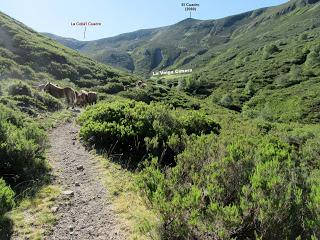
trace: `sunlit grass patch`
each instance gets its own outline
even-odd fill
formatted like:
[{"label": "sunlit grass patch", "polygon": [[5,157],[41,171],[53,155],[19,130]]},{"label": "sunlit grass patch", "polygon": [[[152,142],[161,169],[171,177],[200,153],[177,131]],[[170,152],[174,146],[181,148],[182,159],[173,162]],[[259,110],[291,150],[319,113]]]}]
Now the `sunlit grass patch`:
[{"label": "sunlit grass patch", "polygon": [[125,222],[125,229],[130,233],[129,239],[137,239],[141,240],[148,239],[159,239],[158,229],[160,225],[159,217],[155,211],[148,207],[144,198],[140,195],[140,191],[135,182],[135,174],[129,171],[124,169],[119,165],[101,156],[96,156],[104,167],[104,183],[110,194],[110,197],[115,209],[116,213],[118,213],[120,217],[120,222]]},{"label": "sunlit grass patch", "polygon": [[42,127],[43,127],[46,129],[51,129],[51,128],[56,126],[59,124],[66,122],[72,118],[73,114],[72,112],[66,109],[63,110],[58,112],[50,113],[45,113],[47,114],[43,116],[39,116],[36,121],[40,123]]},{"label": "sunlit grass patch", "polygon": [[43,237],[50,229],[56,219],[53,212],[52,208],[54,207],[56,198],[60,195],[60,188],[56,186],[50,185],[44,187],[32,198],[27,198],[21,201],[16,208],[6,214],[6,217],[13,222],[13,236],[18,236],[22,239],[43,239]]}]

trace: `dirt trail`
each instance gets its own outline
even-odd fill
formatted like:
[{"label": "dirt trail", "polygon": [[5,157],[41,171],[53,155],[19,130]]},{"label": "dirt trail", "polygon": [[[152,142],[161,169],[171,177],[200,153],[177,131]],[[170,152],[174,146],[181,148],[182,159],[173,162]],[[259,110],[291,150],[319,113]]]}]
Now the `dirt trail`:
[{"label": "dirt trail", "polygon": [[48,153],[48,157],[53,167],[53,173],[56,177],[56,181],[64,189],[57,208],[52,210],[56,212],[58,219],[57,223],[53,228],[51,234],[45,238],[58,240],[63,239],[69,240],[74,239],[88,240],[95,239],[108,240],[114,239],[119,240],[126,239],[125,230],[125,226],[120,225],[110,203],[107,199],[108,193],[102,183],[102,170],[100,165],[94,158],[81,144],[77,139],[77,135],[79,128],[73,123],[68,123],[55,128],[49,135],[51,147]]}]

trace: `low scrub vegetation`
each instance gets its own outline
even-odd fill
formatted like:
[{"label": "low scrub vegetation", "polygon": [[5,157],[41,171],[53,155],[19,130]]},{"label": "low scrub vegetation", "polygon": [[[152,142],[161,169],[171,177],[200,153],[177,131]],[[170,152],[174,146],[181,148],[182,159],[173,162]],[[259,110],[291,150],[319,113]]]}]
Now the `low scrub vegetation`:
[{"label": "low scrub vegetation", "polygon": [[30,87],[28,85],[21,82],[18,82],[20,83],[10,85],[8,90],[8,94],[12,96],[22,95],[31,97],[32,95],[32,91]]},{"label": "low scrub vegetation", "polygon": [[3,215],[14,206],[19,204],[21,199],[25,196],[33,194],[41,184],[46,175],[48,168],[44,155],[45,150],[47,146],[47,140],[44,125],[37,121],[35,117],[44,118],[50,112],[54,112],[62,109],[63,105],[59,100],[45,93],[31,87],[29,80],[24,82],[14,79],[7,79],[0,82],[1,95],[0,98],[0,222]]},{"label": "low scrub vegetation", "polygon": [[110,103],[104,102],[90,108],[78,119],[82,127],[79,135],[89,143],[97,147],[108,150],[110,154],[124,154],[130,158],[131,164],[135,165],[150,156],[159,156],[163,165],[174,164],[174,156],[184,149],[184,143],[186,138],[191,135],[199,135],[213,132],[218,133],[220,128],[218,124],[211,118],[202,112],[180,110],[176,111],[168,106],[163,104],[155,103],[148,104],[129,100],[124,100]]},{"label": "low scrub vegetation", "polygon": [[310,144],[319,144],[319,139],[307,141],[306,145],[302,146],[302,152],[296,151],[293,147],[277,138],[269,137],[256,138],[248,136],[240,136],[231,141],[220,139],[213,135],[189,140],[185,150],[177,156],[177,167],[163,170],[156,159],[146,164],[146,168],[140,173],[139,182],[153,205],[161,214],[163,218],[162,235],[167,239],[287,239],[294,238],[310,239],[320,234],[319,224],[320,218],[318,209],[319,203],[319,164],[313,164],[316,157],[316,148],[310,149]]},{"label": "low scrub vegetation", "polygon": [[46,147],[46,136],[44,131],[32,120],[24,114],[16,110],[11,109],[0,103],[0,215],[11,209],[14,205],[14,198],[15,192],[19,193],[37,179],[45,172],[47,168],[44,156],[44,151]]},{"label": "low scrub vegetation", "polygon": [[9,210],[15,205],[14,199],[14,195],[15,195],[13,191],[10,187],[6,185],[5,181],[2,179],[0,179],[0,219],[2,215]]},{"label": "low scrub vegetation", "polygon": [[114,82],[113,83],[109,83],[104,86],[99,87],[96,89],[100,92],[108,94],[114,94],[118,93],[122,91],[124,91],[124,85],[122,83],[118,83]]},{"label": "low scrub vegetation", "polygon": [[10,79],[6,81],[8,84],[6,94],[1,98],[0,96],[0,102],[12,108],[16,108],[23,112],[27,113],[31,116],[36,116],[40,113],[47,112],[52,112],[62,110],[63,106],[61,101],[53,97],[49,94],[32,89],[29,84],[13,79]]},{"label": "low scrub vegetation", "polygon": [[148,104],[131,100],[118,100],[103,102],[89,108],[80,116],[79,121],[82,126],[80,134],[85,141],[99,149],[105,149],[114,161],[119,159],[113,157],[121,155],[122,162],[127,161],[127,166],[137,171],[137,184],[144,193],[152,207],[160,213],[161,223],[159,230],[163,239],[311,239],[320,234],[319,196],[320,192],[319,164],[320,130],[316,125],[277,124],[260,120],[247,120],[235,118],[231,122],[222,118],[221,126],[214,121],[209,107],[205,114],[202,109],[198,111],[177,109],[155,102]]},{"label": "low scrub vegetation", "polygon": [[3,177],[9,184],[14,184],[31,179],[43,170],[45,166],[43,156],[46,145],[46,139],[44,131],[37,124],[33,122],[25,115],[16,111],[10,109],[4,105],[0,104],[0,159],[1,159],[0,166],[0,177]]}]

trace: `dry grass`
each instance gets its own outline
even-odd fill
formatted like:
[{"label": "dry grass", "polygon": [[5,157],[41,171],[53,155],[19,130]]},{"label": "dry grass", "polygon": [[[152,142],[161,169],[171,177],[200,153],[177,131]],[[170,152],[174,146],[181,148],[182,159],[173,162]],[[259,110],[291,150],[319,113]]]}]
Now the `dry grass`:
[{"label": "dry grass", "polygon": [[22,200],[16,208],[10,212],[5,216],[13,222],[13,236],[18,236],[18,239],[28,239],[37,240],[42,238],[50,229],[52,225],[56,220],[54,214],[52,210],[55,204],[55,199],[59,196],[60,192],[60,188],[50,185],[51,186],[46,186],[40,189],[38,193],[33,198],[29,198]]},{"label": "dry grass", "polygon": [[114,206],[116,212],[120,217],[120,221],[126,223],[130,235],[129,239],[136,240],[159,239],[159,234],[157,230],[160,224],[159,218],[155,212],[148,207],[145,200],[141,195],[138,188],[135,184],[135,174],[124,169],[119,165],[101,156],[97,156],[104,168],[104,182],[106,187],[110,194],[111,200]]},{"label": "dry grass", "polygon": [[70,110],[64,109],[64,110],[52,113],[45,113],[45,115],[40,115],[36,120],[36,122],[40,123],[44,128],[49,130],[50,129],[58,125],[64,123],[68,121],[73,118],[73,114]]}]

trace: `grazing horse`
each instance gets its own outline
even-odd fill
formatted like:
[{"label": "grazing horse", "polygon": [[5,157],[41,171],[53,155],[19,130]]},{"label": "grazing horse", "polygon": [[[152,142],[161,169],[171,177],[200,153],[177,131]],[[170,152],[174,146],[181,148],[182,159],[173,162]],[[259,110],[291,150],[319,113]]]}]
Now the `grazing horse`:
[{"label": "grazing horse", "polygon": [[93,104],[97,103],[98,97],[97,98],[97,93],[93,92],[88,92],[87,97],[88,95],[88,104]]},{"label": "grazing horse", "polygon": [[76,105],[80,106],[84,106],[94,104],[96,103],[98,98],[97,97],[97,93],[93,92],[87,92],[83,90],[82,89],[80,93],[76,92]]},{"label": "grazing horse", "polygon": [[81,106],[82,106],[82,107],[87,105],[88,103],[88,92],[87,92],[83,90],[82,89],[80,93],[76,92],[76,105]]},{"label": "grazing horse", "polygon": [[53,96],[57,98],[66,98],[68,106],[72,106],[72,108],[74,108],[76,100],[76,96],[75,91],[71,88],[69,87],[61,88],[49,82],[49,83],[46,84],[44,88],[44,91],[47,92]]}]

